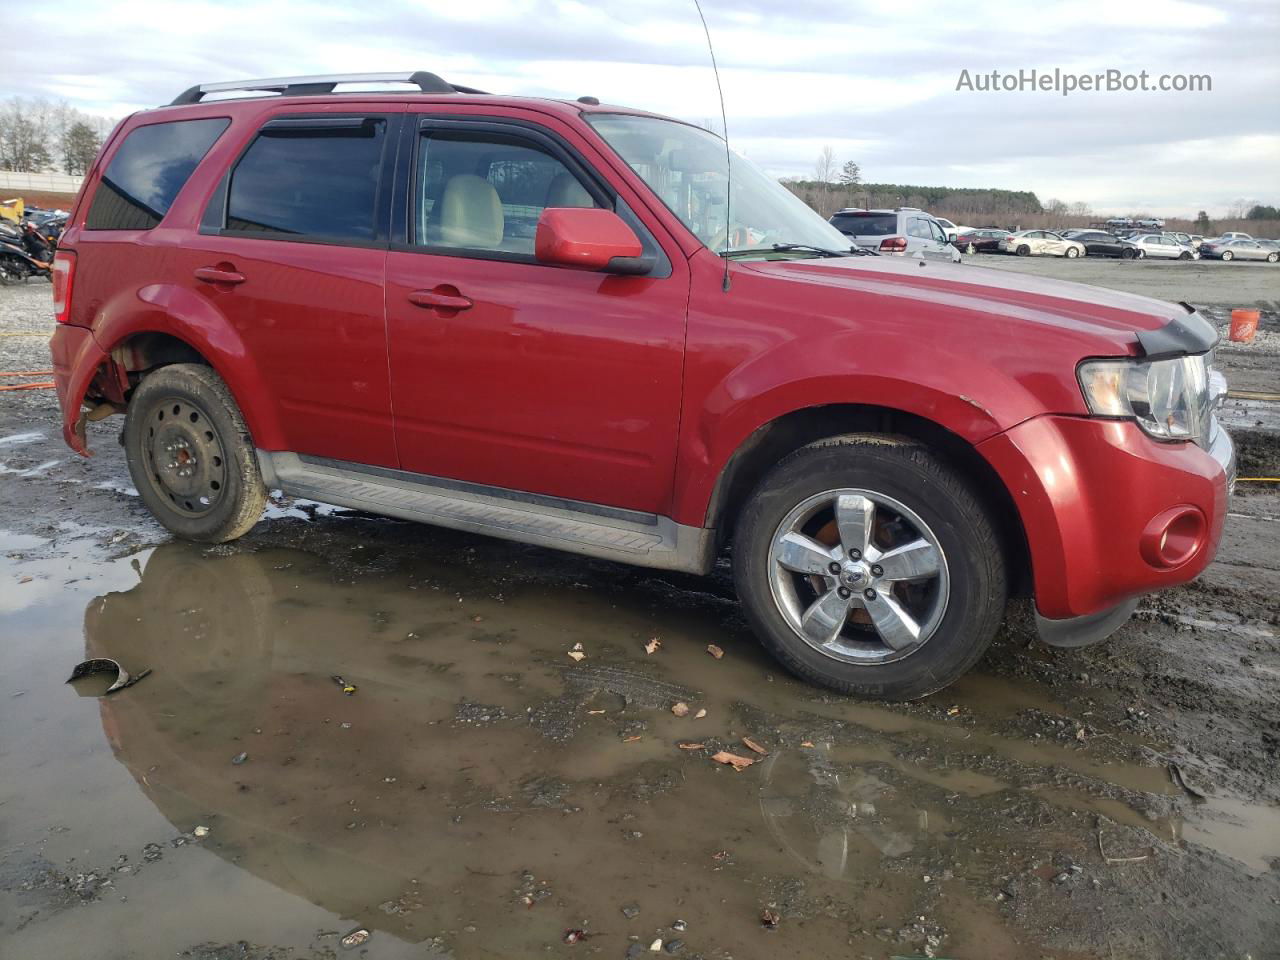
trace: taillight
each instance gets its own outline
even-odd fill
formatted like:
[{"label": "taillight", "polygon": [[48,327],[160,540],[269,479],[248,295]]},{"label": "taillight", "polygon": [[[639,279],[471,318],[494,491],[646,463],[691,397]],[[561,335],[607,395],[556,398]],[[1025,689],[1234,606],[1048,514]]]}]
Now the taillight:
[{"label": "taillight", "polygon": [[55,318],[58,323],[68,323],[70,318],[70,308],[75,266],[75,253],[65,250],[60,250],[56,253],[52,266],[53,302]]},{"label": "taillight", "polygon": [[881,241],[879,248],[882,252],[905,252],[907,248],[907,241],[906,237],[900,236],[888,237]]}]

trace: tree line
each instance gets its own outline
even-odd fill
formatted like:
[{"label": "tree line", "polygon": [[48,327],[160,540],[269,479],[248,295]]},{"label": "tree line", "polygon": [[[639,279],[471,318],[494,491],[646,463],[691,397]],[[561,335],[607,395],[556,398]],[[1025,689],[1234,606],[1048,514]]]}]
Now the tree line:
[{"label": "tree line", "polygon": [[60,172],[72,175],[84,175],[93,163],[104,137],[115,123],[111,119],[86,113],[71,107],[66,101],[14,96],[0,103],[0,169],[21,172]]}]

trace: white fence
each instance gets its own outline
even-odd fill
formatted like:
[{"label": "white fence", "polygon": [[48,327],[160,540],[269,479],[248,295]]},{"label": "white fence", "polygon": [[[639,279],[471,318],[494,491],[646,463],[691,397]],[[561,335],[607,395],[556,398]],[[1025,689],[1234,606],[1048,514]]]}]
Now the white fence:
[{"label": "white fence", "polygon": [[31,191],[74,193],[79,191],[83,177],[56,173],[30,173],[7,171],[0,171],[0,199],[8,199],[14,192]]}]

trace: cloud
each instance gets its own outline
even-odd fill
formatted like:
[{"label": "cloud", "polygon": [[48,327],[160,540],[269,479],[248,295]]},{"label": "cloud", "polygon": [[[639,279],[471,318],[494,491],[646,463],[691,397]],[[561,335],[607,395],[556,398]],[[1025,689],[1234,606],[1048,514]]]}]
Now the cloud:
[{"label": "cloud", "polygon": [[[1241,195],[1275,202],[1280,158],[1280,116],[1271,104],[1280,76],[1273,40],[1280,34],[1280,5],[1203,3],[1190,0],[1069,0],[1059,3],[992,2],[930,6],[813,0],[703,0],[724,82],[733,143],[777,176],[807,174],[820,147],[830,143],[842,159],[857,159],[871,180],[1017,188],[1094,204],[1099,210],[1151,205],[1171,214],[1219,207]],[[509,0],[341,2],[221,0],[217,2],[63,0],[57,4],[29,4],[9,12],[16,34],[41,40],[12,48],[0,94],[65,98],[81,109],[115,116],[166,102],[193,83],[246,77],[424,68],[494,92],[571,98],[584,94],[689,119],[719,118],[719,104],[693,0],[652,0],[642,5],[614,0]],[[1210,93],[968,93],[955,90],[959,72],[1056,68],[1082,73],[1115,70],[1210,74],[1214,85]]]}]

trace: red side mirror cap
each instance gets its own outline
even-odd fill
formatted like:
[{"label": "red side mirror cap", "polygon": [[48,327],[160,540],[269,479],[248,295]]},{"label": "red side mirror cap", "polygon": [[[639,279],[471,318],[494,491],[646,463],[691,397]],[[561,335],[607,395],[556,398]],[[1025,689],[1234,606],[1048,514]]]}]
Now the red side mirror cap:
[{"label": "red side mirror cap", "polygon": [[[642,244],[632,229],[614,211],[592,208],[545,208],[540,217],[535,238],[535,256],[542,263],[609,271],[612,265],[622,268],[616,272],[635,273],[634,260],[642,255]],[[615,259],[627,262],[614,264]]]}]

